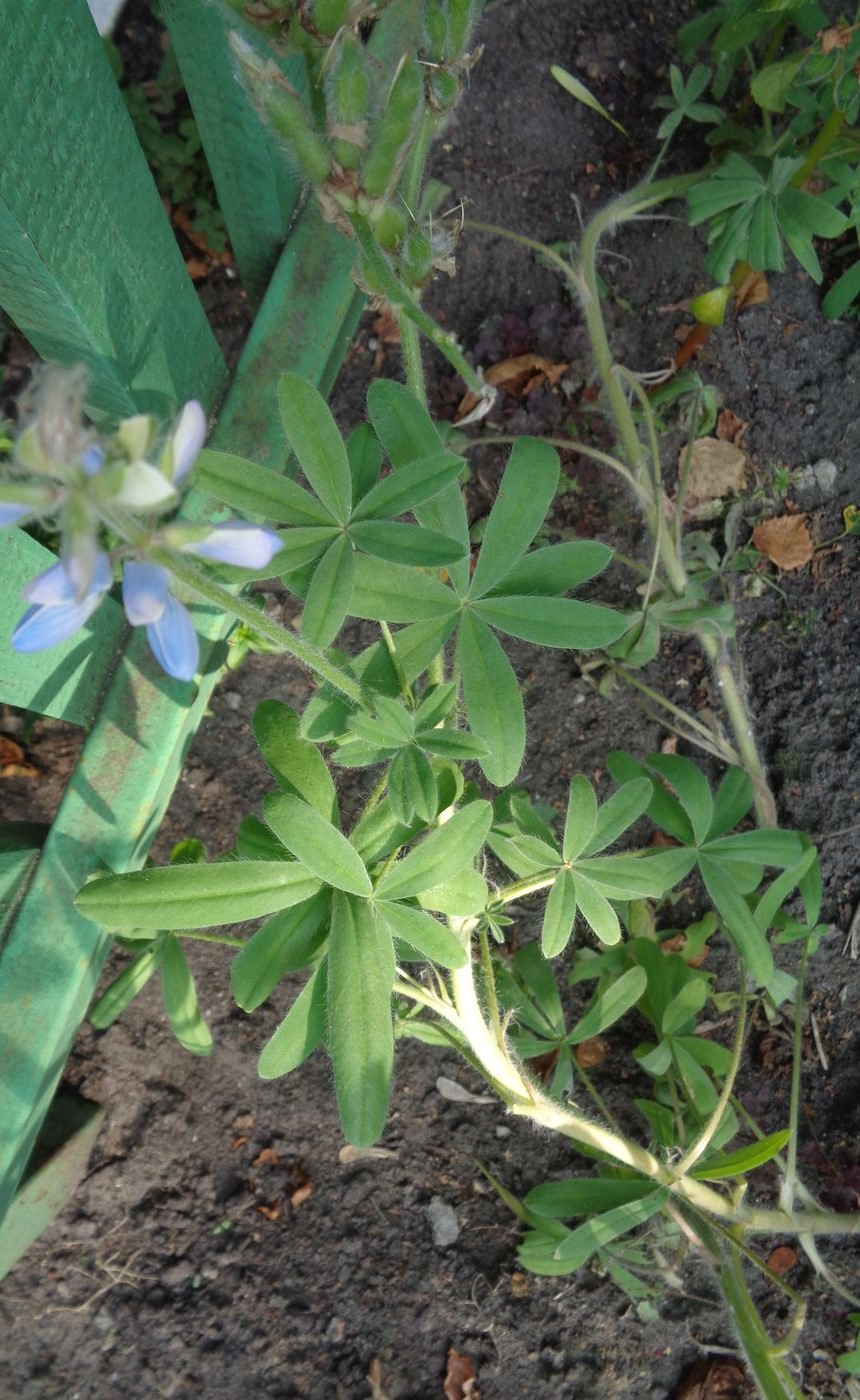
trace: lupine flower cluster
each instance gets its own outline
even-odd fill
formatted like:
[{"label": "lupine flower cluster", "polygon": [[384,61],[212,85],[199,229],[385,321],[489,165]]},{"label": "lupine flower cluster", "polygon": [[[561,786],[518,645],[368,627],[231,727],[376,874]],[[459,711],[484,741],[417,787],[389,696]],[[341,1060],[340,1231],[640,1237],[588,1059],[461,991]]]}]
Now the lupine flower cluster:
[{"label": "lupine flower cluster", "polygon": [[171,592],[169,569],[147,557],[156,546],[239,567],[264,569],[282,545],[275,531],[236,520],[212,526],[160,523],[158,518],[177,508],[183,485],[203,445],[207,426],[203,408],[196,400],[186,403],[167,438],[159,444],[155,420],[143,414],[122,421],[112,437],[103,441],[82,422],[81,407],[84,383],[80,371],[51,371],[44,377],[34,418],[19,438],[12,458],[0,471],[0,528],[36,521],[60,531],[61,559],[27,583],[21,593],[29,606],[13,631],[12,646],[21,653],[35,652],[69,639],[91,616],[121,575],[123,609],[131,626],[145,626],[149,645],[164,671],[178,680],[191,681],[199,665],[199,643],[189,611]]}]

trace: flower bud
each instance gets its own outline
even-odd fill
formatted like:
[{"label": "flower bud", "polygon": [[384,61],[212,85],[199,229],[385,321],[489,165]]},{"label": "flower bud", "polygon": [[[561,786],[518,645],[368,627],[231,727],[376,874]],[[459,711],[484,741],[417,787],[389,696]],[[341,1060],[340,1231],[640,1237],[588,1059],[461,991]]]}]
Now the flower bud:
[{"label": "flower bud", "polygon": [[395,184],[409,149],[424,103],[423,78],[421,66],[409,56],[404,56],[394,77],[385,106],[372,136],[370,148],[361,171],[361,182],[366,193],[372,198],[381,198]]},{"label": "flower bud", "polygon": [[404,240],[399,255],[399,268],[405,284],[415,287],[422,286],[430,279],[433,269],[434,253],[429,237],[419,228],[414,226]]},{"label": "flower bud", "polygon": [[407,221],[405,212],[391,205],[383,207],[375,223],[375,234],[379,245],[389,251],[396,248],[405,234],[407,227]]},{"label": "flower bud", "polygon": [[310,11],[311,21],[315,30],[322,36],[332,39],[348,21],[351,7],[350,0],[312,0]]},{"label": "flower bud", "polygon": [[129,461],[134,462],[147,457],[155,436],[155,423],[151,416],[140,414],[124,420],[117,429],[115,439],[121,452]]}]

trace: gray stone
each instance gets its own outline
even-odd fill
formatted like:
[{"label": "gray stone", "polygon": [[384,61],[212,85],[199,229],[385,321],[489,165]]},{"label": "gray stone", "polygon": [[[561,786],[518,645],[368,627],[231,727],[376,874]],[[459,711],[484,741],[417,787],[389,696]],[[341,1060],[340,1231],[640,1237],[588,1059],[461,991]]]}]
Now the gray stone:
[{"label": "gray stone", "polygon": [[439,1248],[446,1248],[455,1243],[459,1236],[460,1229],[454,1209],[439,1196],[434,1196],[427,1208],[427,1214],[431,1227],[434,1244]]}]

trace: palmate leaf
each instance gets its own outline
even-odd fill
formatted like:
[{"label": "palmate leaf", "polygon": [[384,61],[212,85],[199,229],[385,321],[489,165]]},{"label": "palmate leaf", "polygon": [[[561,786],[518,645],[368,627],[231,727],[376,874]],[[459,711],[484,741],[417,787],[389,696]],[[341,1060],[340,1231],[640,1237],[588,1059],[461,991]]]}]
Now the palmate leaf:
[{"label": "palmate leaf", "polygon": [[371,1146],[382,1132],[387,1114],[394,1050],[394,1035],[390,1001],[395,975],[395,959],[391,934],[385,921],[374,914],[370,902],[337,892],[333,898],[328,960],[328,983],[329,1047],[334,1071],[336,1096],[343,1130],[348,1140],[357,1146]]},{"label": "palmate leaf", "polygon": [[315,970],[292,1004],[286,1015],[262,1051],[258,1063],[258,1073],[261,1079],[270,1080],[284,1076],[299,1066],[325,1040],[327,1001],[326,995],[327,967],[325,959]]}]

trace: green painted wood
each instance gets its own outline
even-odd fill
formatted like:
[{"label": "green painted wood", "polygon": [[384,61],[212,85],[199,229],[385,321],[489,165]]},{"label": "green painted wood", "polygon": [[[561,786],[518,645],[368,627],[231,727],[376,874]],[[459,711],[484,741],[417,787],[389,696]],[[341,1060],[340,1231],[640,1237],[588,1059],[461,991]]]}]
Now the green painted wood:
[{"label": "green painted wood", "polygon": [[[301,193],[301,185],[288,168],[285,154],[250,102],[245,87],[238,80],[227,37],[232,29],[238,31],[247,42],[259,48],[264,62],[272,53],[261,44],[258,30],[224,0],[212,0],[204,6],[197,0],[163,0],[162,7],[203,143],[243,285],[254,307],[261,301],[282,249],[285,233]],[[280,65],[287,71],[296,63]]]},{"label": "green painted wood", "polygon": [[223,360],[185,268],[85,0],[30,0],[25,4],[2,5],[2,99],[0,113],[0,304],[44,359],[86,363],[91,374],[90,407],[111,420],[141,409],[169,419],[179,404],[194,396],[211,405],[227,376]]},{"label": "green painted wood", "polygon": [[[118,664],[50,832],[29,889],[9,929],[0,966],[0,1221],[8,1208],[62,1070],[73,1035],[84,1016],[110,944],[109,936],[73,910],[73,895],[91,872],[106,867],[117,870],[139,867],[158,828],[193,735],[203,717],[222,666],[229,625],[204,606],[194,612],[202,636],[200,683],[185,685],[164,677],[135,628]],[[361,306],[350,279],[351,254],[310,205],[297,225],[254,326],[211,445],[283,466],[286,456],[274,404],[277,379],[284,370],[293,370],[328,388]],[[204,502],[192,492],[188,514],[198,515]]]},{"label": "green painted wood", "polygon": [[0,1279],[1,1281],[29,1247],[66,1205],[84,1172],[105,1113],[101,1106],[85,1101],[75,1094],[67,1092],[56,1095],[38,1141],[31,1170],[17,1195],[0,1234]]},{"label": "green painted wood", "polygon": [[19,596],[22,586],[56,561],[56,556],[21,530],[0,531],[0,701],[83,726],[90,725],[121,648],[125,626],[122,608],[109,597],[82,631],[56,647],[29,655],[20,655],[11,648],[11,635],[27,605]]}]

